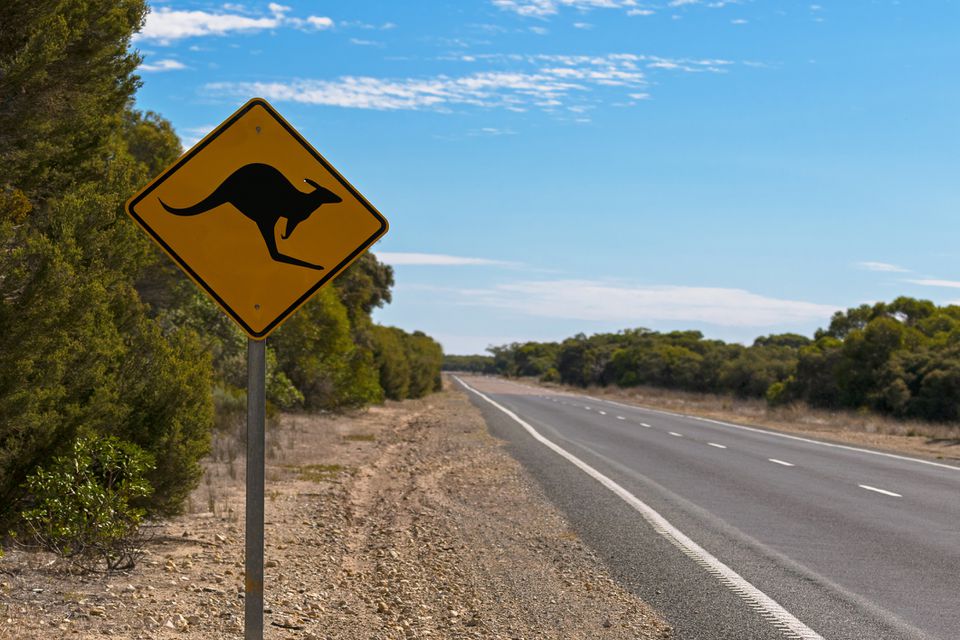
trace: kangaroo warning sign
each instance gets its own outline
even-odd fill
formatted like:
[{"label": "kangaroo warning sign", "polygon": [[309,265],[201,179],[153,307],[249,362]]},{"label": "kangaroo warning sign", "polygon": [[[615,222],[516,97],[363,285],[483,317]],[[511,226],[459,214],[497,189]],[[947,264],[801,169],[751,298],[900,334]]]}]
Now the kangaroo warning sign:
[{"label": "kangaroo warning sign", "polygon": [[252,339],[263,339],[317,291],[346,268],[387,231],[388,221],[265,100],[256,98],[249,101],[127,202],[127,213],[169,254],[174,261],[230,315]]}]

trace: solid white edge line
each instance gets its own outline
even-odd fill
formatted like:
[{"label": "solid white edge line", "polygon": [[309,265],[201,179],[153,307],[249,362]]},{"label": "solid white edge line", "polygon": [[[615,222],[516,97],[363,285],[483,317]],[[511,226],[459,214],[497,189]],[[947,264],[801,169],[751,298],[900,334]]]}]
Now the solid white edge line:
[{"label": "solid white edge line", "polygon": [[867,485],[859,484],[858,486],[863,489],[879,493],[885,495],[895,497],[903,497],[902,495],[887,490],[881,489]]},{"label": "solid white edge line", "polygon": [[728,447],[725,445],[710,442],[706,443],[710,446],[722,449],[726,449]]},{"label": "solid white edge line", "polygon": [[735,593],[766,620],[799,640],[824,640],[821,636],[803,623],[776,602],[683,533],[652,508],[614,481],[542,435],[532,426],[513,412],[464,382],[458,376],[452,376],[465,388],[502,412],[526,430],[530,436],[565,459],[619,497],[638,512],[658,533]]},{"label": "solid white edge line", "polygon": [[655,409],[639,405],[631,405],[610,400],[600,399],[590,398],[608,403],[619,407],[700,421],[777,437],[828,447],[875,455],[904,461],[913,462],[960,472],[960,466],[956,466],[917,458],[834,443],[826,442],[771,430],[751,427],[688,414],[684,414]]},{"label": "solid white edge line", "polygon": [[782,460],[771,458],[767,459],[771,462],[781,465],[789,467],[791,467],[796,466],[792,463],[790,463]]}]

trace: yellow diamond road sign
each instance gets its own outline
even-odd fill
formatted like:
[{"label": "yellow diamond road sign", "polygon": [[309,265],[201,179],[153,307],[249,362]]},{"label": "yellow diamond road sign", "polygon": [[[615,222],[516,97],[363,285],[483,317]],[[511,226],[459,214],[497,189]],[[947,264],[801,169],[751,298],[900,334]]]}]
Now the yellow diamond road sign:
[{"label": "yellow diamond road sign", "polygon": [[387,220],[263,99],[256,98],[248,102],[127,202],[127,212],[252,338],[263,339],[319,289],[345,269],[388,230]]}]

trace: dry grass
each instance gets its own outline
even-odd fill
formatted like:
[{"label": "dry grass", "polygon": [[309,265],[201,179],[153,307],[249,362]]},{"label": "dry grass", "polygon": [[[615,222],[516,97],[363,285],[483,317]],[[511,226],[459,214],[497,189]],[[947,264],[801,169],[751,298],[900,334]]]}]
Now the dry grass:
[{"label": "dry grass", "polygon": [[24,637],[25,631],[20,623],[16,623],[8,627],[6,623],[7,617],[7,613],[0,609],[0,614],[3,618],[0,622],[0,635],[0,640],[17,640],[20,638]]},{"label": "dry grass", "polygon": [[[367,433],[350,433],[350,422],[344,422],[341,417],[304,414],[283,414],[268,421],[265,432],[266,483],[282,481],[291,477],[311,482],[336,482],[339,474],[353,470],[338,464],[316,464],[316,451],[336,452],[338,444],[345,445],[355,442],[375,442],[375,436]],[[243,511],[246,465],[246,426],[244,417],[219,421],[220,427],[213,432],[210,454],[202,461],[205,477],[189,498],[187,508],[188,513],[207,513],[233,521],[238,520]]]},{"label": "dry grass", "polygon": [[310,464],[308,465],[297,466],[291,465],[286,468],[295,471],[298,475],[299,479],[314,482],[327,482],[333,480],[344,471],[348,469],[340,464]]},{"label": "dry grass", "polygon": [[348,441],[358,441],[373,442],[377,438],[372,434],[349,434],[343,436],[343,440]]}]

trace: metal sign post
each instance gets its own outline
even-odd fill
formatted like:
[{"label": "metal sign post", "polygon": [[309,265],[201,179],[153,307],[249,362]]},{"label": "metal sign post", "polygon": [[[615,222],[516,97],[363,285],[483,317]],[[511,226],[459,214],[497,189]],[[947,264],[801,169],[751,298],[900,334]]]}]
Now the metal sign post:
[{"label": "metal sign post", "polygon": [[264,548],[264,526],[265,412],[265,340],[248,339],[247,438],[245,524],[245,591],[244,604],[245,640],[263,640]]}]

